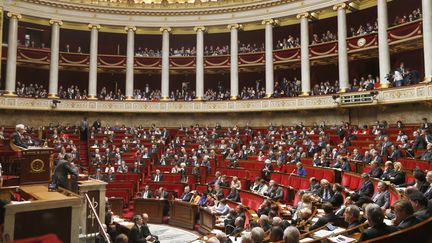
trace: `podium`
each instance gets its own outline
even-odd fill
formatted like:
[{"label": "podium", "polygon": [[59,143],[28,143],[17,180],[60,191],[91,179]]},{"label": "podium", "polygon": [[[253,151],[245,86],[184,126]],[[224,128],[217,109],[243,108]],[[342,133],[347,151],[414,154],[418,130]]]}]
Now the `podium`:
[{"label": "podium", "polygon": [[136,198],[134,201],[134,214],[138,214],[142,215],[143,213],[147,213],[149,216],[149,222],[152,223],[162,223],[163,221],[163,216],[164,208],[168,201],[166,200],[152,199],[148,199]]},{"label": "podium", "polygon": [[51,179],[53,164],[52,153],[53,155],[53,148],[35,147],[31,147],[27,149],[20,148],[13,144],[7,139],[5,139],[3,149],[0,153],[3,161],[2,167],[5,175],[19,176],[19,185],[49,183]]},{"label": "podium", "polygon": [[86,199],[85,194],[87,193],[92,204],[98,214],[100,220],[103,224],[105,220],[106,201],[105,198],[106,191],[106,187],[107,183],[99,180],[88,179],[90,180],[78,181],[78,193],[81,199],[82,203],[80,218],[81,233],[86,235],[90,234],[99,233],[99,226],[97,220],[94,216],[92,212],[89,204]]},{"label": "podium", "polygon": [[190,203],[176,200],[174,200],[171,205],[170,212],[170,217],[169,224],[175,226],[191,229],[193,230],[195,225],[195,221],[198,214],[198,206]]}]

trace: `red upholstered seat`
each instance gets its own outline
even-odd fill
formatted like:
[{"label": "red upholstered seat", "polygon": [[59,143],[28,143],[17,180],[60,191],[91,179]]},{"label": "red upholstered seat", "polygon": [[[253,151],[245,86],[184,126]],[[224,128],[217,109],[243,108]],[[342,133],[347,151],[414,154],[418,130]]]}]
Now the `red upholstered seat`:
[{"label": "red upholstered seat", "polygon": [[344,173],[342,176],[341,185],[347,188],[351,188],[350,187],[351,176],[348,174]]},{"label": "red upholstered seat", "polygon": [[40,236],[24,239],[12,241],[15,243],[61,243],[61,242],[55,234],[47,234],[45,235]]},{"label": "red upholstered seat", "polygon": [[309,179],[307,178],[300,178],[300,185],[299,189],[301,189],[301,190],[309,188],[310,184]]},{"label": "red upholstered seat", "polygon": [[293,176],[291,177],[290,186],[297,190],[300,188],[300,178],[295,176]]}]

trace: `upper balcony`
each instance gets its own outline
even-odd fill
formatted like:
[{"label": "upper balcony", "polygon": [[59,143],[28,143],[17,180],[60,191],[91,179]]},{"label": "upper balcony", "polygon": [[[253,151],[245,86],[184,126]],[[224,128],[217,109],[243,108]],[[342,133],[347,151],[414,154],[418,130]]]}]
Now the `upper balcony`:
[{"label": "upper balcony", "polygon": [[[388,38],[391,49],[394,52],[402,48],[406,50],[410,48],[419,48],[422,44],[422,20],[415,21],[392,27],[388,29]],[[367,35],[351,37],[347,39],[348,54],[356,58],[368,58],[376,54],[378,47],[378,40],[377,33],[372,33]],[[24,46],[19,46],[17,54],[17,62],[26,64],[28,63],[45,65],[49,65],[50,59],[50,49],[32,48],[28,48]],[[329,59],[337,56],[338,43],[335,41],[309,46],[309,54],[312,64],[326,58]],[[61,67],[88,67],[89,63],[89,54],[61,52],[59,62]],[[273,58],[276,66],[283,66],[291,63],[300,62],[300,48],[290,48],[292,49],[276,50],[273,53]],[[126,56],[122,55],[100,55],[98,57],[98,67],[105,69],[126,69]],[[162,61],[160,57],[140,57],[136,56],[134,60],[134,69],[139,70],[157,70],[161,69]],[[239,55],[239,67],[257,67],[265,65],[265,53],[261,52],[256,53],[242,54]],[[204,68],[208,70],[215,69],[230,69],[230,55],[222,55],[220,56],[205,56],[204,61]],[[170,56],[170,69],[194,70],[196,64],[194,56],[186,57],[180,57]],[[3,46],[2,57],[4,60],[7,56],[7,46]]]}]

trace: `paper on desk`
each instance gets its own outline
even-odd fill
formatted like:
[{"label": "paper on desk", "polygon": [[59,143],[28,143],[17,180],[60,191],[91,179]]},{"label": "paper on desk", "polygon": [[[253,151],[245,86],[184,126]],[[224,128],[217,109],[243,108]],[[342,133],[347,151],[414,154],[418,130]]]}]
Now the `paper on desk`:
[{"label": "paper on desk", "polygon": [[340,236],[331,237],[327,238],[332,242],[337,243],[347,243],[356,241],[356,239],[347,237],[342,235],[338,235]]},{"label": "paper on desk", "polygon": [[314,241],[314,239],[308,237],[306,238],[302,239],[298,242],[302,243]]},{"label": "paper on desk", "polygon": [[214,229],[210,232],[214,234],[222,233],[222,231],[218,229]]},{"label": "paper on desk", "polygon": [[384,219],[384,223],[387,225],[392,226],[393,225],[393,221],[388,219]]},{"label": "paper on desk", "polygon": [[332,231],[324,230],[320,230],[316,232],[313,235],[318,238],[321,238],[326,237],[334,233]]},{"label": "paper on desk", "polygon": [[311,222],[315,223],[316,222],[320,219],[317,217],[315,217],[311,219]]}]

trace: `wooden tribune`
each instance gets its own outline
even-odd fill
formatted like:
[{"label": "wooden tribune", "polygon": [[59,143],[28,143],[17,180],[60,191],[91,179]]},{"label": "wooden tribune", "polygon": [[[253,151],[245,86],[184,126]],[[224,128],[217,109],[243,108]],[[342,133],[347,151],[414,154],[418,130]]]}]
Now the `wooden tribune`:
[{"label": "wooden tribune", "polygon": [[19,176],[21,185],[26,184],[30,184],[47,183],[51,181],[53,162],[52,156],[53,152],[53,148],[44,148],[42,147],[25,149],[17,146],[13,144],[10,140],[6,139],[4,142],[4,147],[1,153],[5,158],[5,162],[3,166],[4,171],[6,175],[14,175]]},{"label": "wooden tribune", "polygon": [[195,224],[195,220],[198,213],[198,206],[190,203],[188,202],[178,201],[176,200],[172,202],[170,210],[170,217],[169,224],[172,225],[190,229],[194,229]]},{"label": "wooden tribune", "polygon": [[200,220],[201,226],[200,224],[199,232],[202,234],[207,234],[212,231],[215,227],[216,221],[216,217],[208,208],[204,208],[200,207]]},{"label": "wooden tribune", "polygon": [[149,217],[149,222],[152,223],[162,223],[163,221],[163,210],[167,200],[151,199],[144,199],[138,198],[134,200],[134,214],[140,214],[147,213]]}]

